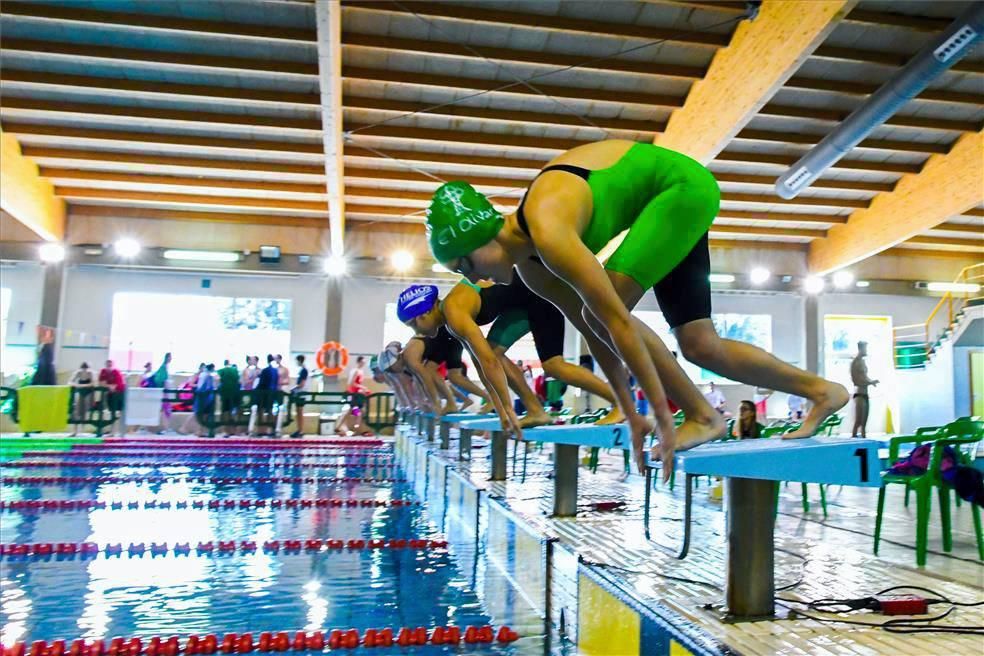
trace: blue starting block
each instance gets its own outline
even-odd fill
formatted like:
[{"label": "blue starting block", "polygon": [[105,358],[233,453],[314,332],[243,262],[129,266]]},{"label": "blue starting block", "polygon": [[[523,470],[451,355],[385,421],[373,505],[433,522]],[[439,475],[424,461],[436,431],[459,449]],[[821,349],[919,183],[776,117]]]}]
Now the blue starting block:
[{"label": "blue starting block", "polygon": [[[524,439],[533,442],[553,443],[555,447],[554,468],[554,498],[553,515],[562,517],[575,516],[577,505],[577,489],[580,447],[590,447],[631,449],[631,437],[627,424],[618,424],[599,426],[595,424],[574,425],[551,425],[524,430]],[[460,449],[470,451],[470,434],[475,431],[490,431],[492,435],[491,456],[491,480],[505,480],[507,468],[507,435],[497,419],[462,422],[461,427]]]},{"label": "blue starting block", "polygon": [[450,429],[455,425],[468,421],[473,421],[493,419],[498,416],[493,413],[482,414],[461,412],[463,413],[452,413],[441,417],[440,426],[440,431],[441,449],[448,449],[450,445]]},{"label": "blue starting block", "polygon": [[[879,450],[881,444],[874,440],[850,438],[815,437],[796,440],[772,438],[707,443],[676,455],[676,466],[687,474],[683,549],[677,557],[686,558],[690,539],[693,476],[716,476],[726,478],[728,557],[726,593],[727,608],[726,621],[748,621],[773,617],[775,612],[774,556],[775,492],[779,481],[876,487],[881,485]],[[654,466],[649,465],[646,478],[646,528],[648,536],[648,512]]]},{"label": "blue starting block", "polygon": [[[505,449],[505,433],[501,431],[501,424],[499,418],[495,415],[489,418],[463,421],[459,423],[459,460],[470,459],[471,451],[471,438],[475,432],[492,431],[493,451],[498,445],[499,441],[503,442],[501,448]],[[504,470],[502,478],[495,478],[494,472],[492,480],[504,480]]]},{"label": "blue starting block", "polygon": [[426,434],[428,442],[434,440],[435,414],[432,412],[423,412],[418,410],[412,415],[410,423],[418,434]]}]

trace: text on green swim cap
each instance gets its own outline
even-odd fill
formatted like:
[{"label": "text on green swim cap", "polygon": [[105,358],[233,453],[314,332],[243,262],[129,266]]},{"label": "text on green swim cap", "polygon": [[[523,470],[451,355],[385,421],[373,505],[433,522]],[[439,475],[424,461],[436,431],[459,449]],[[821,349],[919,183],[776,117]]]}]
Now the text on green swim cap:
[{"label": "text on green swim cap", "polygon": [[435,192],[430,206],[427,211],[427,223],[429,242],[432,252],[439,261],[445,262],[468,254],[492,240],[500,229],[504,219],[487,198],[466,182],[454,181],[443,185]]}]

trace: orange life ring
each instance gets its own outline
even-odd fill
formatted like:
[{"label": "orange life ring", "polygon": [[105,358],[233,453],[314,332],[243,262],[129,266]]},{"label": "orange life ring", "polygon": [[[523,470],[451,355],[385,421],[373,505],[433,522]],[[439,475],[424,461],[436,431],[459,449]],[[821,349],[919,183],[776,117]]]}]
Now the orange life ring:
[{"label": "orange life ring", "polygon": [[334,376],[339,374],[347,368],[349,361],[349,352],[344,346],[337,342],[326,342],[319,349],[316,354],[316,364],[319,370],[326,376]]}]

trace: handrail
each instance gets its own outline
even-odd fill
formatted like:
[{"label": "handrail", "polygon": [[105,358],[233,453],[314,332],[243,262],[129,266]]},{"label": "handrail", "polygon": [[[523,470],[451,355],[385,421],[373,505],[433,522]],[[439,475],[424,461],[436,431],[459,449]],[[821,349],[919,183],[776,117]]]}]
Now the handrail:
[{"label": "handrail", "polygon": [[[895,356],[896,368],[913,368],[901,366],[898,362],[900,348],[910,349],[920,346],[924,349],[922,356],[928,359],[934,351],[936,339],[931,338],[932,324],[941,311],[945,304],[947,308],[947,319],[945,327],[936,334],[943,335],[954,323],[955,313],[959,313],[971,300],[984,297],[970,297],[971,291],[962,292],[963,296],[958,298],[954,292],[948,291],[942,296],[925,321],[917,323],[893,327],[893,349]],[[959,284],[978,279],[984,279],[984,273],[972,275],[967,274],[972,270],[984,267],[984,261],[961,268],[953,282]],[[955,312],[954,305],[955,299],[959,303]],[[912,341],[912,338],[921,338],[923,341]]]}]

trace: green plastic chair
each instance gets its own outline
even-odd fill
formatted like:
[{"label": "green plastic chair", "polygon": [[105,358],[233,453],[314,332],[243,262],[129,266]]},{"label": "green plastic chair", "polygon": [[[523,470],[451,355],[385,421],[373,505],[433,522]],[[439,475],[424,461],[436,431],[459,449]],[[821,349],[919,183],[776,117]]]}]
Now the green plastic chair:
[{"label": "green plastic chair", "polygon": [[[979,442],[984,439],[984,422],[959,420],[946,426],[943,431],[928,435],[901,436],[891,439],[889,447],[889,462],[897,462],[899,447],[904,444],[919,444],[932,441],[932,451],[928,470],[923,475],[909,476],[886,473],[882,475],[882,484],[879,491],[874,538],[874,555],[878,554],[887,484],[902,484],[915,491],[917,508],[916,541],[916,558],[918,567],[926,565],[931,489],[936,488],[939,501],[943,547],[945,552],[952,551],[952,531],[950,509],[950,488],[942,481],[940,466],[945,446],[953,446],[957,452],[959,464],[972,466]],[[971,504],[979,558],[984,561],[984,538],[981,525],[980,510],[976,504]]]}]

